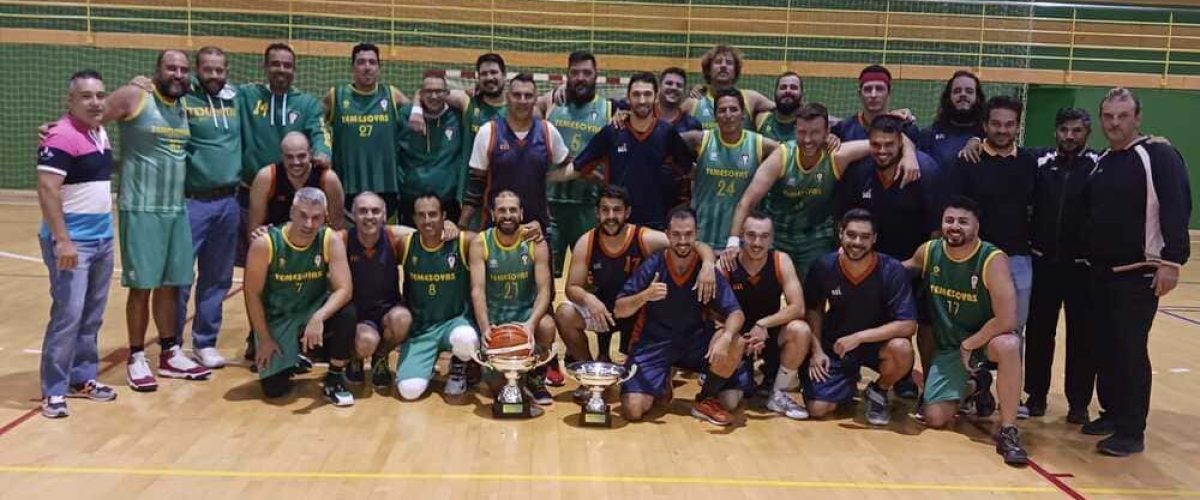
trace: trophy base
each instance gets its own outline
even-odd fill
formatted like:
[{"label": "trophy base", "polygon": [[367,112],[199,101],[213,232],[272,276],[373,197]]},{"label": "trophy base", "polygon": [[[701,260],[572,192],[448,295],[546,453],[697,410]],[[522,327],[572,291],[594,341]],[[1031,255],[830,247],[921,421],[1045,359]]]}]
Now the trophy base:
[{"label": "trophy base", "polygon": [[611,415],[606,404],[605,412],[593,412],[583,409],[579,415],[578,424],[582,427],[592,427],[611,428],[613,424]]},{"label": "trophy base", "polygon": [[496,401],[492,405],[492,417],[498,419],[524,419],[537,417],[545,413],[541,408],[534,406],[527,400],[515,403],[507,403]]}]

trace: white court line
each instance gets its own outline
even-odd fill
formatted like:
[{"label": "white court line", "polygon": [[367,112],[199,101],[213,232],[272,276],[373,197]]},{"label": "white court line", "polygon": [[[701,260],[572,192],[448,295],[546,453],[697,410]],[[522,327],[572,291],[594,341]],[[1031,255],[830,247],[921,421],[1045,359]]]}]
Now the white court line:
[{"label": "white court line", "polygon": [[[42,259],[20,254],[13,253],[5,251],[0,251],[0,257],[29,262],[43,263]],[[113,267],[114,279],[119,278],[122,271],[119,267]],[[243,283],[243,279],[236,277],[232,277],[232,283]]]},{"label": "white court line", "polygon": [[1186,368],[1173,368],[1169,370],[1172,373],[1187,373],[1191,371],[1190,369]]},{"label": "white court line", "polygon": [[27,354],[36,354],[40,355],[42,353],[41,350],[37,349],[23,349],[23,352]]}]

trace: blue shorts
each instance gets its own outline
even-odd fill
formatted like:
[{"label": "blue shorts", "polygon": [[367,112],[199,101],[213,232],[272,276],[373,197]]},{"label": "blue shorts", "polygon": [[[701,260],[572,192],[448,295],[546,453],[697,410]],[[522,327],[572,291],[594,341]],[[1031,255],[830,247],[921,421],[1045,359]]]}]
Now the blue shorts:
[{"label": "blue shorts", "polygon": [[[670,341],[646,342],[644,338],[631,348],[632,352],[627,358],[625,366],[637,365],[637,373],[629,380],[622,385],[621,394],[636,393],[650,394],[657,397],[665,395],[670,379],[672,368],[680,368],[699,373],[708,372],[708,363],[705,357],[713,335],[712,331],[699,331],[682,339]],[[753,378],[747,363],[739,363],[737,370],[728,380],[722,390],[736,390],[751,391],[755,388]]]},{"label": "blue shorts", "polygon": [[857,385],[861,378],[861,368],[865,366],[878,372],[881,362],[879,354],[884,343],[863,344],[849,353],[845,358],[841,358],[830,348],[826,348],[826,353],[830,360],[828,377],[823,381],[812,380],[809,376],[808,361],[800,370],[801,380],[805,399],[825,402],[842,403],[850,401],[857,392]]}]

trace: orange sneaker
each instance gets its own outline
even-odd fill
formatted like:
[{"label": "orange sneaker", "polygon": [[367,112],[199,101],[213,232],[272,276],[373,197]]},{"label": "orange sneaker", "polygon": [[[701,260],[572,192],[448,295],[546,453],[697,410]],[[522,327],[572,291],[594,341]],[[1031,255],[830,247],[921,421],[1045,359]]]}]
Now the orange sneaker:
[{"label": "orange sneaker", "polygon": [[709,398],[702,400],[697,400],[693,405],[691,412],[692,416],[718,426],[730,426],[734,421],[734,416],[724,409],[716,398]]}]

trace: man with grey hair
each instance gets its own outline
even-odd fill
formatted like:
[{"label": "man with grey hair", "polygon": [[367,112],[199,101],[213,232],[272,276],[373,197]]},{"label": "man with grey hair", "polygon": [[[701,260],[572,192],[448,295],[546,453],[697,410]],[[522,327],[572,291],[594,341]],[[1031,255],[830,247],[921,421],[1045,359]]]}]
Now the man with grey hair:
[{"label": "man with grey hair", "polygon": [[1141,131],[1141,105],[1134,92],[1120,87],[1110,90],[1100,103],[1101,122],[1108,144],[1092,172],[1084,196],[1085,215],[1083,253],[1090,266],[1090,327],[1096,336],[1096,351],[1098,358],[1098,389],[1108,406],[1100,418],[1084,426],[1085,434],[1112,435],[1096,444],[1099,451],[1105,455],[1124,456],[1144,451],[1144,436],[1150,400],[1152,371],[1148,350],[1148,336],[1160,299],[1174,289],[1190,251],[1188,224],[1191,211],[1191,194],[1186,164],[1180,153],[1170,145],[1152,142]]},{"label": "man with grey hair", "polygon": [[323,346],[330,357],[329,370],[323,381],[323,395],[331,403],[338,407],[354,405],[353,394],[347,389],[344,371],[349,358],[356,325],[355,309],[350,303],[352,296],[351,277],[344,244],[325,223],[328,204],[325,193],[315,187],[301,187],[294,195],[290,211],[290,221],[280,227],[269,227],[264,236],[254,239],[248,253],[245,274],[245,300],[256,343],[255,363],[266,398],[279,398],[289,393],[292,387],[291,376],[299,360],[300,349],[310,350]]}]

